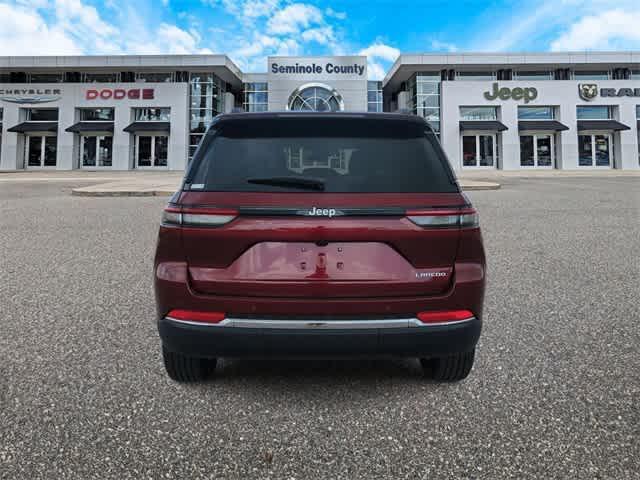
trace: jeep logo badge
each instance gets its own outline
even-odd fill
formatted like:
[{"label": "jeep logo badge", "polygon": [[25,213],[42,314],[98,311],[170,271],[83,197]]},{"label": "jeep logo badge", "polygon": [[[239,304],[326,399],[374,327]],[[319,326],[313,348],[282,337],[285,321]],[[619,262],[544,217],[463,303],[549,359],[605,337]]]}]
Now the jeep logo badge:
[{"label": "jeep logo badge", "polygon": [[314,207],[309,210],[304,210],[298,211],[298,215],[299,214],[306,216],[312,216],[327,217],[331,218],[337,216],[343,215],[343,212],[340,211],[333,208],[322,208]]},{"label": "jeep logo badge", "polygon": [[578,86],[579,92],[579,96],[584,100],[589,101],[593,99],[597,96],[598,89],[596,84],[579,84]]},{"label": "jeep logo badge", "polygon": [[498,83],[494,82],[492,85],[492,91],[488,91],[484,92],[485,99],[492,101],[497,99],[504,100],[509,100],[511,99],[516,101],[521,100],[526,104],[538,97],[538,92],[536,88],[532,87],[516,87],[512,88],[504,87],[500,88]]}]

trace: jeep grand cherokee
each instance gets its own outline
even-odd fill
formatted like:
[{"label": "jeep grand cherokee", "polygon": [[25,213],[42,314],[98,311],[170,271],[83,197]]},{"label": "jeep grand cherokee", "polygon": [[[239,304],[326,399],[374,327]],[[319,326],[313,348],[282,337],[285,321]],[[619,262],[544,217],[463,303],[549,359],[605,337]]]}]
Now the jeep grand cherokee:
[{"label": "jeep grand cherokee", "polygon": [[213,374],[217,357],[264,356],[396,356],[419,357],[430,376],[443,382],[464,379],[472,368],[475,346],[480,336],[485,280],[485,260],[477,213],[460,189],[435,134],[421,117],[399,114],[299,113],[235,113],[216,117],[196,153],[180,189],[165,208],[161,222],[154,270],[158,323],[166,369],[172,380],[199,381]]}]

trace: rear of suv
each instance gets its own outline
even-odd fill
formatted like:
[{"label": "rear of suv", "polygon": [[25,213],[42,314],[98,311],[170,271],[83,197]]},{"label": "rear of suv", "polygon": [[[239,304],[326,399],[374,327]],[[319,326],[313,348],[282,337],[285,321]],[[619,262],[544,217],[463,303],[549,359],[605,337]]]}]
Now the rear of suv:
[{"label": "rear of suv", "polygon": [[158,322],[166,371],[174,381],[200,381],[213,374],[218,357],[311,356],[403,356],[420,358],[427,374],[438,381],[458,381],[470,374],[481,327],[485,280],[485,259],[477,213],[461,190],[435,135],[426,122],[418,116],[397,114],[299,113],[222,114],[214,120],[195,155],[181,187],[164,210],[158,239],[154,275]]}]

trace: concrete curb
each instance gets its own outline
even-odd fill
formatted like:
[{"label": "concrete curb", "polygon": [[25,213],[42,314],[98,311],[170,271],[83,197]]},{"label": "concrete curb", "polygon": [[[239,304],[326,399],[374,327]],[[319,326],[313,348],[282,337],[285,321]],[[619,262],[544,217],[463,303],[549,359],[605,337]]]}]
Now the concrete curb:
[{"label": "concrete curb", "polygon": [[71,191],[72,196],[89,197],[140,197],[163,196],[170,196],[174,194],[175,190],[171,191],[167,190],[103,190],[78,188]]}]

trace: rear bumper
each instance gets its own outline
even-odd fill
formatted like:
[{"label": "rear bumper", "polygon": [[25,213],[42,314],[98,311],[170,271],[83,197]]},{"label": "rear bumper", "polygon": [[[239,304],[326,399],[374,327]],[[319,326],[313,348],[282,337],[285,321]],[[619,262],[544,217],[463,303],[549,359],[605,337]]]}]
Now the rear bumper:
[{"label": "rear bumper", "polygon": [[421,357],[442,356],[469,351],[475,347],[481,332],[481,320],[474,318],[462,321],[439,324],[425,325],[411,319],[332,321],[301,321],[281,320],[231,319],[223,325],[205,325],[163,318],[158,321],[158,328],[164,347],[171,351],[196,357],[324,356],[394,356]]}]

